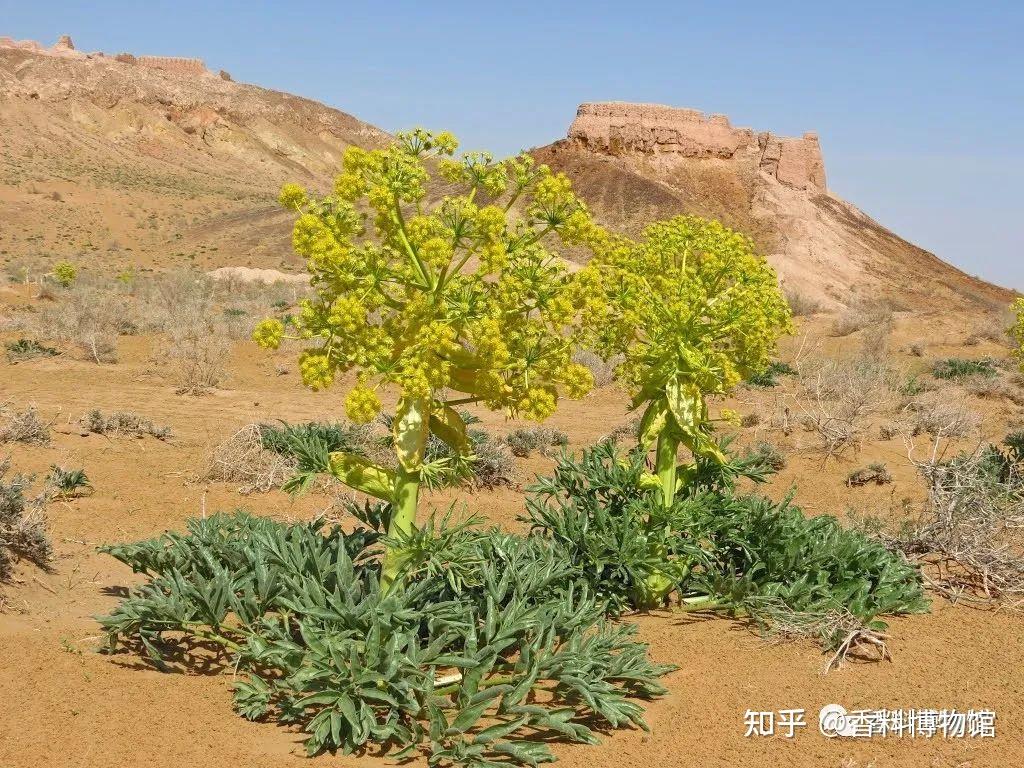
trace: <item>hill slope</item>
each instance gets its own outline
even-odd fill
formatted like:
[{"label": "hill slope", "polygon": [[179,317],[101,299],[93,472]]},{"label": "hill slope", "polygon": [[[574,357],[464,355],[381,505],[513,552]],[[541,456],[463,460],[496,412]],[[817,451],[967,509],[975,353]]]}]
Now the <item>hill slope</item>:
[{"label": "hill slope", "polygon": [[168,267],[187,263],[202,267],[230,265],[278,266],[289,257],[289,215],[279,210],[274,199],[281,182],[293,179],[319,188],[329,183],[346,145],[377,146],[388,140],[387,134],[344,113],[307,99],[230,81],[198,66],[162,69],[100,55],[0,45],[0,258],[9,262],[22,259],[72,257],[84,263],[106,266]]},{"label": "hill slope", "polygon": [[566,139],[534,151],[536,157],[571,176],[599,219],[608,226],[635,233],[652,219],[687,213],[716,218],[752,236],[788,286],[830,307],[849,303],[856,297],[889,299],[896,307],[987,306],[1008,301],[1012,293],[970,276],[894,234],[849,203],[827,191],[824,164],[815,134],[791,139],[731,126],[726,117],[653,105],[604,103],[581,105]]}]

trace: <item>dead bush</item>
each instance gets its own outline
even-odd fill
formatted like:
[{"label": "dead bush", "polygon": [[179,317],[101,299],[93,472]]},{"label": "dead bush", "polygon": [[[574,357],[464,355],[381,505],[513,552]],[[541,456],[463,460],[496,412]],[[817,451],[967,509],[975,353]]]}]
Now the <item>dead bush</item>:
[{"label": "dead bush", "polygon": [[205,323],[191,323],[169,329],[157,355],[170,368],[177,393],[197,395],[203,394],[221,385],[227,377],[226,361],[231,349],[231,342],[217,333],[217,329]]},{"label": "dead bush", "polygon": [[874,462],[865,467],[860,468],[850,473],[847,478],[846,483],[847,487],[858,487],[870,484],[882,485],[891,483],[893,479],[885,464],[880,462]]},{"label": "dead bush", "polygon": [[132,412],[118,410],[106,416],[100,409],[95,409],[81,417],[80,422],[91,432],[96,434],[109,435],[131,436],[139,438],[149,435],[161,440],[165,440],[171,437],[172,433],[169,426],[157,427],[152,421]]},{"label": "dead bush", "polygon": [[48,536],[44,512],[45,496],[40,496],[30,499],[25,496],[30,479],[22,475],[15,475],[8,482],[5,478],[10,466],[10,458],[0,460],[0,582],[10,578],[13,564],[21,559],[26,559],[43,568],[49,567],[53,557],[52,545]]},{"label": "dead bush", "polygon": [[814,315],[821,310],[821,304],[796,288],[788,285],[783,285],[783,291],[784,295],[793,315],[797,317]]},{"label": "dead bush", "polygon": [[201,479],[205,481],[240,483],[239,492],[245,494],[256,492],[266,492],[279,487],[288,479],[294,475],[297,463],[293,457],[269,450],[264,447],[263,428],[260,424],[249,424],[239,430],[213,450]]},{"label": "dead bush", "polygon": [[859,358],[852,360],[825,360],[811,361],[802,368],[800,380],[807,401],[801,404],[804,414],[798,419],[806,430],[815,432],[821,440],[821,446],[827,456],[839,456],[850,448],[859,448],[867,417],[886,408],[892,402],[892,394],[897,385],[897,376],[884,362],[867,358]]},{"label": "dead bush", "polygon": [[130,307],[126,298],[119,294],[99,289],[90,285],[77,285],[63,292],[59,301],[45,307],[36,317],[35,329],[36,335],[74,345],[86,358],[98,363],[116,362],[116,337],[135,331],[130,319]]},{"label": "dead bush", "polygon": [[1024,600],[1024,482],[1018,458],[990,446],[961,456],[949,461],[939,461],[934,454],[926,461],[914,462],[927,484],[929,496],[921,519],[891,541],[906,553],[932,565],[935,570],[933,585],[953,600],[989,602],[994,599],[1009,599],[1018,607]]},{"label": "dead bush", "polygon": [[1015,321],[1015,314],[1008,308],[1004,307],[988,313],[974,327],[964,344],[975,345],[985,340],[1004,345],[1012,345],[1012,338],[1009,332]]},{"label": "dead bush", "polygon": [[956,438],[965,437],[973,433],[981,423],[980,415],[968,409],[961,403],[945,401],[942,396],[933,395],[914,400],[904,408],[909,416],[909,428],[913,436],[927,434],[937,438]]},{"label": "dead bush", "polygon": [[892,323],[892,309],[886,303],[874,301],[854,303],[843,309],[833,322],[832,335],[838,337],[846,336],[870,326]]},{"label": "dead bush", "polygon": [[45,445],[50,442],[50,431],[51,423],[43,420],[34,406],[20,410],[12,408],[6,405],[0,405],[0,443],[9,443],[14,442],[26,444]]}]

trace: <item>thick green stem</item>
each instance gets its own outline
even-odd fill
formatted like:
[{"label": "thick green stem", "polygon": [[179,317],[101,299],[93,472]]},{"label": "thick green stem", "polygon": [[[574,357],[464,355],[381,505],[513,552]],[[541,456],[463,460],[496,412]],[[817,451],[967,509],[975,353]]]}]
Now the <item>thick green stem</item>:
[{"label": "thick green stem", "polygon": [[[419,470],[409,472],[399,467],[394,488],[394,499],[392,507],[392,514],[388,530],[388,537],[392,539],[402,538],[410,533],[415,522],[421,476]],[[381,580],[382,586],[386,592],[394,585],[405,563],[406,554],[403,548],[394,544],[388,544],[384,553]]]},{"label": "thick green stem", "polygon": [[672,504],[676,491],[676,465],[679,442],[665,430],[659,435],[656,448],[656,472],[661,484],[663,505],[667,508]]}]

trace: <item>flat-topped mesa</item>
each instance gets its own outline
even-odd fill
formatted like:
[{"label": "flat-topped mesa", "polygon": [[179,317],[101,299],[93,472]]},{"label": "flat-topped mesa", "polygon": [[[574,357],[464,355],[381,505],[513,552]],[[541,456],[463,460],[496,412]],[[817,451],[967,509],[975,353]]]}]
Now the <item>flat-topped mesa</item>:
[{"label": "flat-topped mesa", "polygon": [[689,158],[709,158],[725,160],[749,160],[783,184],[813,191],[826,192],[825,170],[817,135],[809,132],[800,138],[781,137],[770,133],[733,127],[725,115],[706,115],[698,110],[677,108],[659,105],[618,102],[602,102],[581,104],[568,133],[568,139],[596,152],[615,155],[634,153],[649,155],[678,155]]}]

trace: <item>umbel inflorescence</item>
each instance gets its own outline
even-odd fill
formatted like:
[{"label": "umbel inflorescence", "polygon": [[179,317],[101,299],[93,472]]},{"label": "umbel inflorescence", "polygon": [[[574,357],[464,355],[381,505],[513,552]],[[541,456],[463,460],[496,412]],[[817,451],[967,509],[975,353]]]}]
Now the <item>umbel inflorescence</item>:
[{"label": "umbel inflorescence", "polygon": [[[404,134],[388,149],[369,151],[349,146],[332,195],[317,198],[293,183],[284,186],[279,201],[299,214],[292,234],[295,251],[306,258],[317,297],[305,303],[294,323],[293,334],[312,343],[300,359],[303,382],[315,389],[327,388],[343,372],[356,371],[356,383],[346,397],[346,412],[353,421],[370,422],[380,410],[379,390],[395,384],[404,398],[423,400],[431,413],[443,410],[442,390],[460,392],[460,402],[475,401],[530,419],[542,420],[554,412],[560,394],[579,398],[592,388],[592,374],[570,358],[580,335],[579,310],[583,300],[577,282],[549,248],[550,240],[572,242],[582,223],[590,220],[586,208],[573,193],[569,181],[524,155],[497,163],[484,153],[470,153],[457,160],[450,158],[458,145],[452,134],[415,131]],[[254,336],[262,345],[275,348],[287,330],[278,320],[263,321]],[[449,193],[435,202],[427,199],[432,171],[448,183]]]}]

